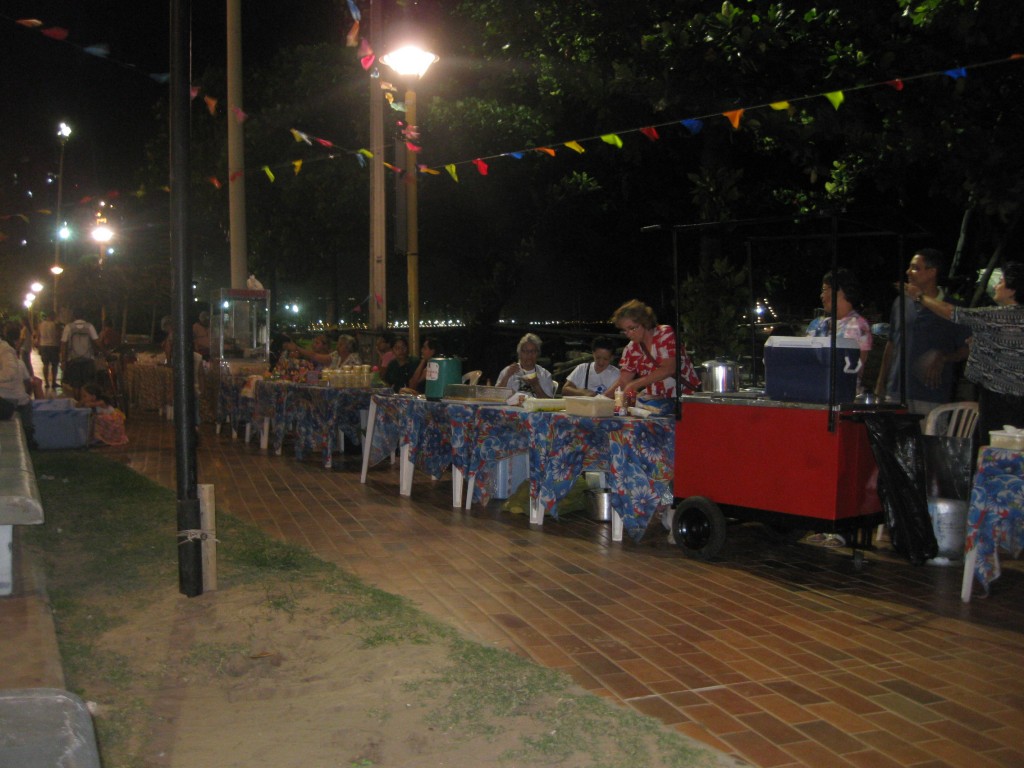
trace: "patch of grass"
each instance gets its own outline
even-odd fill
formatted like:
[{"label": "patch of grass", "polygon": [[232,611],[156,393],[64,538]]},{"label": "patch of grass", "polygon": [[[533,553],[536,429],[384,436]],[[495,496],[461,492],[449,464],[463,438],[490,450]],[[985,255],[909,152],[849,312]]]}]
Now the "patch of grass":
[{"label": "patch of grass", "polygon": [[370,648],[390,644],[412,643],[422,644],[444,639],[451,636],[451,630],[430,618],[414,607],[404,598],[365,585],[361,590],[353,590],[348,593],[352,599],[340,604],[332,610],[332,616],[343,622],[355,621],[366,625],[359,628],[362,647]]},{"label": "patch of grass", "polygon": [[223,644],[196,642],[182,658],[182,662],[188,667],[201,667],[213,673],[220,675],[225,673],[225,667],[229,660],[240,655],[244,656],[249,653],[249,649],[243,645],[235,643]]}]

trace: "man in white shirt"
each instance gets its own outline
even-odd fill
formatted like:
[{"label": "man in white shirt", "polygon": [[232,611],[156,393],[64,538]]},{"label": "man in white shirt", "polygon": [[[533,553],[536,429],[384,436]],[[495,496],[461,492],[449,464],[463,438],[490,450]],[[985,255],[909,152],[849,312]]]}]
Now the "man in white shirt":
[{"label": "man in white shirt", "polygon": [[55,389],[60,361],[60,331],[55,321],[45,313],[41,313],[41,320],[37,327],[39,352],[43,365],[43,376],[45,389]]},{"label": "man in white shirt", "polygon": [[593,362],[579,364],[567,378],[563,391],[564,395],[575,396],[595,396],[605,393],[619,380],[620,370],[611,364],[615,349],[614,341],[606,337],[599,337],[592,342]]}]

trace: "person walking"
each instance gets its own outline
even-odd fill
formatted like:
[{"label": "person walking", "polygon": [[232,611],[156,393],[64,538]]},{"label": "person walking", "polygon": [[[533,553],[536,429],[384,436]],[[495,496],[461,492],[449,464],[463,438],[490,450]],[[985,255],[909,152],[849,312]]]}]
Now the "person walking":
[{"label": "person walking", "polygon": [[64,371],[61,388],[67,389],[75,400],[80,399],[81,388],[86,384],[95,382],[96,375],[95,358],[98,348],[98,335],[94,326],[88,321],[83,319],[80,310],[74,313],[76,319],[65,326],[61,341],[61,361]]},{"label": "person walking", "polygon": [[41,319],[37,327],[39,353],[43,366],[43,381],[45,390],[56,390],[57,378],[60,361],[61,332],[54,320],[44,312],[40,314]]}]

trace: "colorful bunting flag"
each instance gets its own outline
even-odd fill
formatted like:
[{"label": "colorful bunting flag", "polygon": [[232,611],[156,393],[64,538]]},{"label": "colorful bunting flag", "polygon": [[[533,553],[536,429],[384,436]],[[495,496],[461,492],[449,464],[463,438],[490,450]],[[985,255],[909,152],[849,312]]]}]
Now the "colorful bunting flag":
[{"label": "colorful bunting flag", "polygon": [[886,84],[892,87],[897,91],[902,91],[904,88],[904,84],[902,80],[897,78],[886,82]]},{"label": "colorful bunting flag", "polygon": [[536,151],[547,154],[553,157],[557,154],[554,149],[547,147],[536,147]]},{"label": "colorful bunting flag", "polygon": [[954,80],[967,77],[967,72],[965,67],[961,67],[953,69],[947,70],[943,73]]},{"label": "colorful bunting flag", "polygon": [[476,167],[481,176],[487,176],[488,174],[489,167],[483,159],[477,158],[472,161]]},{"label": "colorful bunting flag", "polygon": [[272,184],[276,179],[274,174],[268,165],[263,165],[262,169]]},{"label": "colorful bunting flag", "polygon": [[88,54],[102,58],[108,57],[110,53],[109,45],[105,43],[101,43],[95,45],[89,46],[82,49]]},{"label": "colorful bunting flag", "polygon": [[306,134],[295,129],[289,129],[292,135],[296,142],[304,142],[311,145],[311,141]]},{"label": "colorful bunting flag", "polygon": [[233,182],[243,175],[244,172],[240,170],[236,170],[230,174],[229,178],[229,182]]},{"label": "colorful bunting flag", "polygon": [[770,108],[776,111],[780,111],[789,109],[790,105],[789,101],[778,101],[769,104]]},{"label": "colorful bunting flag", "polygon": [[703,127],[703,120],[692,118],[694,119],[685,119],[679,122],[693,135],[699,134]]},{"label": "colorful bunting flag", "polygon": [[640,133],[652,141],[657,141],[660,137],[655,127],[644,127],[639,129]]},{"label": "colorful bunting flag", "polygon": [[455,164],[446,164],[445,169],[456,183],[459,181],[457,171]]},{"label": "colorful bunting flag", "polygon": [[53,39],[60,41],[64,41],[68,36],[69,32],[67,29],[59,27],[52,27],[41,30],[41,34]]},{"label": "colorful bunting flag", "polygon": [[211,96],[205,96],[204,99],[208,110],[211,115],[215,115],[218,101],[217,99]]},{"label": "colorful bunting flag", "polygon": [[297,177],[302,167],[303,162],[301,159],[294,161],[293,160],[292,165],[294,169],[294,173]]},{"label": "colorful bunting flag", "polygon": [[722,113],[724,117],[727,118],[734,129],[738,129],[739,127],[741,118],[745,110],[741,108],[741,109],[734,110]]},{"label": "colorful bunting flag", "polygon": [[240,108],[236,106],[232,108],[233,113],[236,119],[236,122],[240,124],[244,122],[249,116]]},{"label": "colorful bunting flag", "polygon": [[845,98],[843,91],[832,91],[824,94],[825,98],[831,103],[835,110],[839,110],[840,105],[844,102]]},{"label": "colorful bunting flag", "polygon": [[361,20],[361,13],[354,0],[347,0],[347,3],[349,11],[354,20],[358,22]]},{"label": "colorful bunting flag", "polygon": [[615,147],[620,148],[624,145],[620,137],[616,134],[606,134],[600,136],[601,140],[606,143]]},{"label": "colorful bunting flag", "polygon": [[359,37],[359,32],[360,26],[359,21],[355,21],[346,35],[346,47],[355,47],[358,45]]},{"label": "colorful bunting flag", "polygon": [[222,185],[218,178],[212,176],[208,179],[212,185],[218,190],[222,188]]},{"label": "colorful bunting flag", "polygon": [[584,154],[585,150],[577,141],[573,140],[574,141],[565,142],[564,146],[580,154]]}]

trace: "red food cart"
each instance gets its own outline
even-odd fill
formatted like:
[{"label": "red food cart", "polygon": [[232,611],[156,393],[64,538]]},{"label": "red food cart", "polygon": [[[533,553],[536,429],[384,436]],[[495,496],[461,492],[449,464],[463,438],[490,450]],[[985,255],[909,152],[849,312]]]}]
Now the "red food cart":
[{"label": "red food cart", "polygon": [[860,565],[861,555],[857,548],[858,535],[882,522],[882,506],[876,491],[878,473],[865,426],[857,416],[873,406],[834,406],[774,401],[754,393],[684,395],[676,428],[674,494],[678,500],[671,527],[677,544],[687,555],[707,560],[717,553],[726,539],[727,519],[763,522],[781,536],[798,536],[807,531],[841,532],[854,547],[855,564]]}]

